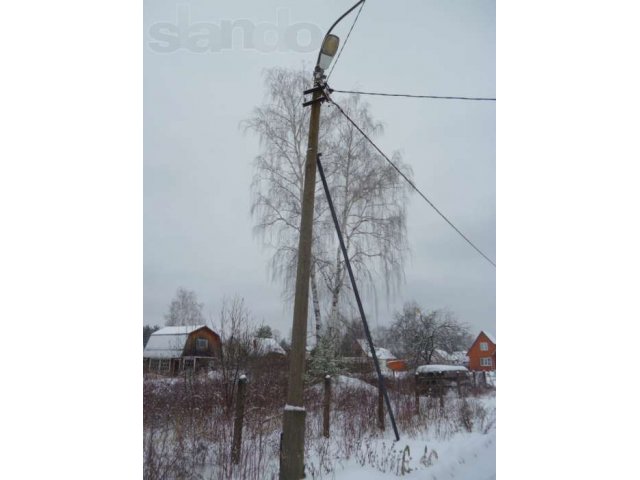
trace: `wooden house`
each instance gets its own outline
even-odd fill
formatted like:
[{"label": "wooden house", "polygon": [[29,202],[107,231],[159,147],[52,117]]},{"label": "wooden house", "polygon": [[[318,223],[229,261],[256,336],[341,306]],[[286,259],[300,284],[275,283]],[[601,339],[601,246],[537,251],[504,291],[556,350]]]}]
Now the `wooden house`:
[{"label": "wooden house", "polygon": [[251,341],[251,347],[248,360],[248,367],[252,374],[257,377],[261,376],[265,378],[270,378],[273,382],[286,384],[288,371],[288,357],[286,352],[275,339],[255,337]]},{"label": "wooden house", "polygon": [[474,371],[496,371],[496,343],[494,337],[484,331],[481,331],[467,353],[469,360],[469,370]]},{"label": "wooden house", "polygon": [[143,353],[145,371],[174,375],[185,370],[195,371],[199,368],[211,365],[215,358],[219,358],[221,351],[221,343],[220,336],[206,325],[196,325],[194,326],[175,326],[165,327],[154,332],[149,339]]},{"label": "wooden house", "polygon": [[[390,375],[396,372],[403,372],[408,370],[406,361],[401,359],[397,359],[391,351],[382,347],[374,346],[376,355],[378,359],[381,371],[385,375]],[[367,340],[365,339],[357,339],[354,343],[353,353],[354,353],[356,359],[359,359],[363,363],[373,365],[373,356]]]},{"label": "wooden house", "polygon": [[286,358],[286,352],[274,338],[265,338],[255,337],[252,341],[252,349],[251,353],[253,356],[265,358],[275,358],[277,359]]}]

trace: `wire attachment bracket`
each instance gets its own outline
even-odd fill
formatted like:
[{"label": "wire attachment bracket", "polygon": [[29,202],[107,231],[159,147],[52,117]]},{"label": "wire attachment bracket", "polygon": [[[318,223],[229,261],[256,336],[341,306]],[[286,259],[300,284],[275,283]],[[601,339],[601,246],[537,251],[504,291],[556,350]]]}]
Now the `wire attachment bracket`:
[{"label": "wire attachment bracket", "polygon": [[323,102],[327,100],[326,97],[322,96],[315,99],[314,99],[304,102],[302,106],[305,107],[312,105],[319,102]]}]

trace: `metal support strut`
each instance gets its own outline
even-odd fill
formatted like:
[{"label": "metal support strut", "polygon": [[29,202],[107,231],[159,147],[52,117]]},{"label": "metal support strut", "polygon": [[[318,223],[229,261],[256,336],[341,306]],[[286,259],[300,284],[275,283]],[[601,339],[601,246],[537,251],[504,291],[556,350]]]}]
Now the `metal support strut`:
[{"label": "metal support strut", "polygon": [[353,289],[367,339],[372,355],[378,378],[379,387],[383,394],[391,422],[397,442],[400,439],[395,420],[377,356],[361,301],[354,276],[336,214],[328,186],[320,159],[321,154],[317,153],[317,164],[320,175],[331,213],[341,249],[349,275],[351,283]]}]

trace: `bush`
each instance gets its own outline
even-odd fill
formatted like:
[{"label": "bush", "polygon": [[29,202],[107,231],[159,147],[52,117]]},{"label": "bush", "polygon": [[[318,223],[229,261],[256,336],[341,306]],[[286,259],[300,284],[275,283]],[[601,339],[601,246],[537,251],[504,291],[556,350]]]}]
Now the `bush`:
[{"label": "bush", "polygon": [[[144,478],[148,480],[169,479],[237,479],[260,480],[278,477],[279,447],[287,382],[287,362],[274,364],[256,366],[247,372],[248,383],[240,464],[231,465],[231,443],[233,435],[233,411],[226,408],[224,393],[226,386],[220,375],[168,378],[147,377],[144,383]],[[410,453],[401,443],[379,441],[382,435],[377,426],[376,413],[378,395],[374,378],[368,377],[341,382],[336,379],[332,390],[331,439],[322,437],[322,408],[324,392],[322,382],[312,383],[305,389],[305,404],[307,415],[305,450],[307,479],[331,478],[333,472],[343,461],[353,460],[381,471],[401,475],[413,468],[425,468],[437,459],[437,452],[430,450],[412,461]],[[459,398],[455,395],[446,396],[443,407],[438,399],[419,397],[421,414],[416,414],[413,377],[387,381],[388,391],[399,430],[403,436],[415,437],[430,436],[445,439],[457,433],[474,431],[486,433],[495,427],[495,409],[489,411],[479,398]]]}]

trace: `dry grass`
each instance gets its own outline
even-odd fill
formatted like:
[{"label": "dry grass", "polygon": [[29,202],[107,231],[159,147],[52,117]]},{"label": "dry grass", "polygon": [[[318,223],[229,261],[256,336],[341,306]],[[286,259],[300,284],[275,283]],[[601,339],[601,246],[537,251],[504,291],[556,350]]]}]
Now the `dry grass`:
[{"label": "dry grass", "polygon": [[[231,465],[231,442],[233,434],[233,409],[225,408],[223,380],[205,376],[169,379],[147,378],[144,383],[144,478],[148,480],[171,479],[238,479],[257,480],[277,478],[280,434],[286,387],[286,368],[263,368],[247,373],[249,377],[240,464]],[[373,389],[346,387],[335,388],[332,395],[331,440],[322,437],[322,410],[323,392],[320,384],[306,389],[305,402],[307,417],[305,452],[307,478],[330,478],[333,470],[343,462],[354,459],[363,466],[367,465],[384,472],[407,473],[409,452],[393,442],[378,442],[381,434],[376,422],[377,394]],[[442,408],[438,399],[420,397],[420,415],[416,414],[412,379],[388,382],[389,392],[399,430],[403,436],[412,437],[429,434],[445,439],[458,432],[478,431],[485,433],[495,424],[495,410],[489,412],[478,399],[447,396]],[[426,464],[434,459],[425,453],[420,461]],[[386,428],[391,428],[387,417]]]}]

